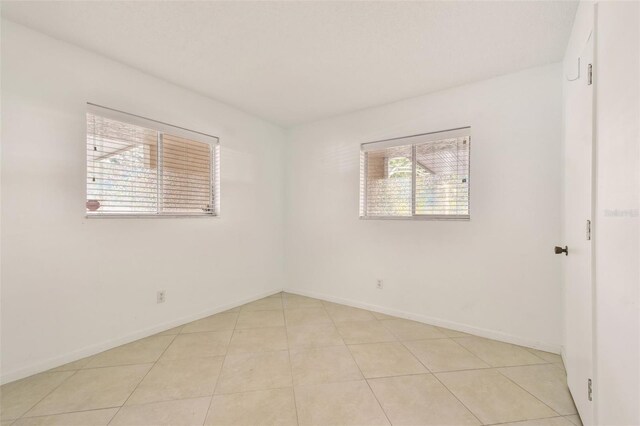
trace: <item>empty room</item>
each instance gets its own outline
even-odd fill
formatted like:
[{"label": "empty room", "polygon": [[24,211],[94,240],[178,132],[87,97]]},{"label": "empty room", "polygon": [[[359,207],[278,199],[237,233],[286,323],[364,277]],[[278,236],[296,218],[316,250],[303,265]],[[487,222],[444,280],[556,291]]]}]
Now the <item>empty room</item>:
[{"label": "empty room", "polygon": [[640,426],[640,1],[32,1],[2,0],[0,28],[0,426],[311,425],[326,426],[411,425]]}]

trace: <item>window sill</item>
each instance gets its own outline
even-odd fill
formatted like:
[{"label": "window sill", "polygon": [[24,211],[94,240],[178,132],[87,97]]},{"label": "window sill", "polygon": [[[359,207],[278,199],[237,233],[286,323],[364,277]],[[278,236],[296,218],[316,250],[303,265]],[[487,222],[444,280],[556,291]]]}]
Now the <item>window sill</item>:
[{"label": "window sill", "polygon": [[416,215],[412,216],[360,216],[359,218],[362,220],[406,220],[429,221],[470,221],[470,215]]},{"label": "window sill", "polygon": [[151,214],[85,214],[85,218],[90,219],[165,219],[171,219],[204,218],[220,218],[219,214]]}]

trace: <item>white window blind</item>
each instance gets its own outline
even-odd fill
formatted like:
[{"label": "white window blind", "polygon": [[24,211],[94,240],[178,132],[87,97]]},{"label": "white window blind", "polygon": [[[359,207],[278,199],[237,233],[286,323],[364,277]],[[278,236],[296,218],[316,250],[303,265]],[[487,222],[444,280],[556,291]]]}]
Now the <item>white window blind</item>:
[{"label": "white window blind", "polygon": [[88,216],[174,216],[217,215],[219,211],[219,145],[218,138],[152,120],[89,104],[87,115],[87,193],[86,212]]},{"label": "white window blind", "polygon": [[469,219],[470,127],[362,144],[361,149],[361,171],[360,216],[364,218],[407,218],[430,219]]}]

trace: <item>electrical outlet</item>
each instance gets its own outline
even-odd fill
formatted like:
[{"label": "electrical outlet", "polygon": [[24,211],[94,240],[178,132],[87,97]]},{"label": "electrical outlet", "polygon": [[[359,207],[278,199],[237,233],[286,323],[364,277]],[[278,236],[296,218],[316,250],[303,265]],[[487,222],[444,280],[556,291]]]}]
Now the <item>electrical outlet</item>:
[{"label": "electrical outlet", "polygon": [[378,279],[376,285],[377,289],[383,289],[383,281],[382,279]]},{"label": "electrical outlet", "polygon": [[157,303],[163,303],[165,302],[166,294],[164,290],[157,292]]}]

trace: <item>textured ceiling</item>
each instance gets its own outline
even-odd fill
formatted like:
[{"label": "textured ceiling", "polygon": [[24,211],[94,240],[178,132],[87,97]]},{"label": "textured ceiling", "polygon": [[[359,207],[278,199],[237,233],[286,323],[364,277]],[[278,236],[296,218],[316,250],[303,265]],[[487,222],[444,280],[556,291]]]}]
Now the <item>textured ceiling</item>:
[{"label": "textured ceiling", "polygon": [[173,2],[6,2],[2,2],[2,15],[6,18],[58,38],[83,47],[285,126],[306,122],[363,108],[382,104],[561,60],[569,35],[577,3],[572,1],[494,2]]}]

